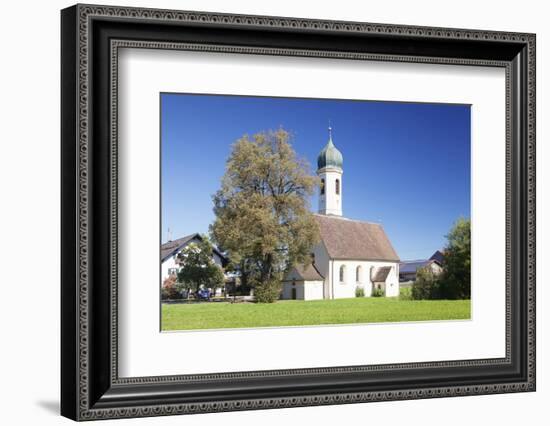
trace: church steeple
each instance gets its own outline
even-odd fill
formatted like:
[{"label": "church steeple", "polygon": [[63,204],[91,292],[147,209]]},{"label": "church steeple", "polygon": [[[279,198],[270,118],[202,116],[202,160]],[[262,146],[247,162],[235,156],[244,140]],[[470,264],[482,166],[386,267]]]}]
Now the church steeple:
[{"label": "church steeple", "polygon": [[335,146],[332,139],[332,127],[328,127],[329,138],[327,143],[319,155],[317,160],[318,168],[317,173],[321,180],[321,187],[319,197],[319,214],[342,216],[342,190],[343,158],[341,153]]},{"label": "church steeple", "polygon": [[334,167],[342,169],[343,162],[343,158],[341,153],[335,146],[332,139],[332,127],[328,126],[329,137],[328,142],[320,153],[317,160],[318,170],[322,169],[326,167]]}]

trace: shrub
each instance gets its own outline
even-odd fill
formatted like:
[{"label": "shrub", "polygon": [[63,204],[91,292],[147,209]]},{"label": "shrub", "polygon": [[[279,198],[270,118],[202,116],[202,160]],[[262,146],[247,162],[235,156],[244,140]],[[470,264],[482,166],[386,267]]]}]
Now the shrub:
[{"label": "shrub", "polygon": [[166,278],[163,282],[161,289],[161,296],[162,300],[172,300],[180,298],[178,286],[176,284],[176,275],[171,275]]},{"label": "shrub", "polygon": [[264,303],[272,303],[279,299],[281,291],[281,281],[273,277],[271,280],[265,282],[259,283],[254,286],[254,295],[257,302]]},{"label": "shrub", "polygon": [[412,286],[411,293],[412,298],[416,300],[431,299],[436,299],[440,298],[440,292],[439,285],[440,287],[439,277],[433,273],[430,267],[424,267],[417,270],[416,280]]},{"label": "shrub", "polygon": [[373,297],[383,297],[385,294],[383,289],[379,288],[374,288],[371,295]]},{"label": "shrub", "polygon": [[399,299],[402,300],[411,300],[413,299],[412,294],[412,288],[409,286],[405,287],[400,287],[399,295]]},{"label": "shrub", "polygon": [[356,287],[355,292],[355,297],[356,297],[360,298],[365,296],[365,293],[364,288],[360,287]]}]

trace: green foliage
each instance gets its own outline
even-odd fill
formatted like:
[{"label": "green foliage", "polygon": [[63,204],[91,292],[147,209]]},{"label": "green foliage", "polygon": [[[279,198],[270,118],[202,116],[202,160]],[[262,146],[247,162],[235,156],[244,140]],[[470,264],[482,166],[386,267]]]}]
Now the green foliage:
[{"label": "green foliage", "polygon": [[413,300],[412,293],[412,287],[410,286],[400,286],[399,293],[399,300]]},{"label": "green foliage", "polygon": [[471,226],[470,219],[461,218],[455,222],[453,227],[447,236],[448,243],[445,248],[444,255],[443,273],[441,277],[440,290],[440,294],[442,298],[451,299],[469,299],[471,294]]},{"label": "green foliage", "polygon": [[416,280],[412,285],[411,294],[412,298],[416,300],[429,299],[435,299],[439,298],[440,294],[439,289],[439,282],[438,277],[432,270],[429,266],[427,267],[417,269]]},{"label": "green foliage", "polygon": [[281,283],[280,279],[274,278],[264,282],[255,284],[254,289],[254,295],[257,302],[264,303],[272,303],[279,299],[281,291]]},{"label": "green foliage", "polygon": [[290,136],[287,131],[280,129],[276,131],[261,132],[250,138],[246,135],[235,142],[228,160],[220,188],[213,197],[215,220],[210,229],[211,235],[218,245],[228,251],[233,261],[238,264],[245,284],[254,282],[255,294],[259,301],[273,301],[278,298],[281,277],[293,264],[310,262],[309,251],[319,239],[319,230],[309,209],[308,200],[318,184],[318,178],[310,174],[308,164],[297,157],[289,142]]},{"label": "green foliage", "polygon": [[385,295],[385,293],[383,289],[379,288],[374,288],[372,291],[371,296],[374,297],[384,297]]},{"label": "green foliage", "polygon": [[360,287],[356,287],[355,292],[355,297],[361,298],[359,297],[365,297],[365,293],[364,288]]},{"label": "green foliage", "polygon": [[182,267],[178,273],[177,280],[180,285],[180,289],[185,288],[192,289],[196,291],[202,287],[213,288],[224,286],[224,277],[222,269],[215,263],[212,257],[213,251],[212,245],[208,239],[203,236],[201,242],[192,242],[183,249],[178,256],[179,259],[182,263]]},{"label": "green foliage", "polygon": [[435,274],[430,267],[421,268],[417,270],[416,280],[412,287],[411,297],[416,300],[427,299],[470,299],[471,276],[470,223],[469,219],[460,218],[454,224],[447,236],[447,244],[444,250],[443,270],[439,275]]}]

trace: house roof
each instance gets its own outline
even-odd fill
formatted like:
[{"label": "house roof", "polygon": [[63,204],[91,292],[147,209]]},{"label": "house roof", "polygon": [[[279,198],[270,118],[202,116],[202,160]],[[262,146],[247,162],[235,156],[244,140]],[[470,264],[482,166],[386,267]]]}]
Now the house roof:
[{"label": "house roof", "polygon": [[407,261],[400,263],[400,268],[399,272],[402,273],[416,273],[416,271],[420,268],[426,267],[430,264],[436,260],[428,259],[426,260],[421,260]]},{"label": "house roof", "polygon": [[[178,239],[169,241],[161,245],[160,256],[162,262],[174,255],[182,249],[188,244],[195,239],[203,240],[199,233],[195,233],[183,237]],[[222,253],[213,245],[213,250],[222,260],[224,264],[228,261],[227,257]]]},{"label": "house roof", "polygon": [[362,260],[372,260],[399,261],[399,258],[388,238],[381,224],[365,222],[334,216],[315,214],[314,216],[319,226],[321,237],[331,259]]},{"label": "house roof", "polygon": [[314,264],[309,264],[308,266],[300,265],[295,265],[294,269],[299,277],[301,277],[305,281],[320,281],[324,280],[324,278],[317,269]]},{"label": "house roof", "polygon": [[195,238],[200,238],[200,235],[197,233],[193,233],[195,234],[188,235],[178,239],[169,241],[161,245],[161,251],[160,253],[161,261],[163,261],[177,252]]},{"label": "house roof", "polygon": [[430,258],[430,260],[434,260],[440,264],[443,264],[444,260],[445,251],[443,250],[436,250],[436,251]]},{"label": "house roof", "polygon": [[388,275],[391,270],[391,266],[384,266],[386,267],[381,267],[377,269],[372,279],[373,282],[385,282]]}]

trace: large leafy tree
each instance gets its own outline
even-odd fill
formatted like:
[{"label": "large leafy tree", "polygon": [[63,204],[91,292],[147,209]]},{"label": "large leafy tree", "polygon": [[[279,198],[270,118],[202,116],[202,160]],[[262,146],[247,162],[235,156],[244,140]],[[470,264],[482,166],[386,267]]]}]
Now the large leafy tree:
[{"label": "large leafy tree", "polygon": [[416,279],[413,285],[411,290],[411,294],[412,298],[417,300],[424,299],[437,299],[440,297],[439,290],[440,281],[440,277],[435,274],[429,266],[417,269],[416,275]]},{"label": "large leafy tree", "polygon": [[247,281],[254,286],[256,298],[261,302],[274,302],[278,297],[283,273],[292,265],[299,262],[308,262],[311,248],[319,239],[318,228],[309,209],[308,199],[319,183],[318,178],[310,174],[308,164],[297,156],[290,143],[290,135],[285,129],[258,133],[252,137],[245,135],[233,144],[220,188],[213,197],[216,218],[210,229],[216,243],[228,251],[234,262],[246,266]]},{"label": "large leafy tree", "polygon": [[440,286],[441,297],[448,299],[466,299],[470,298],[471,292],[471,227],[470,219],[460,218],[455,223],[447,236],[448,241],[444,253],[444,263]]},{"label": "large leafy tree", "polygon": [[216,264],[213,259],[213,247],[207,237],[203,236],[200,242],[193,242],[186,246],[178,255],[178,257],[182,265],[177,277],[180,288],[185,288],[197,290],[201,288],[201,286],[213,288],[223,286],[224,282],[224,276],[221,267]]}]

